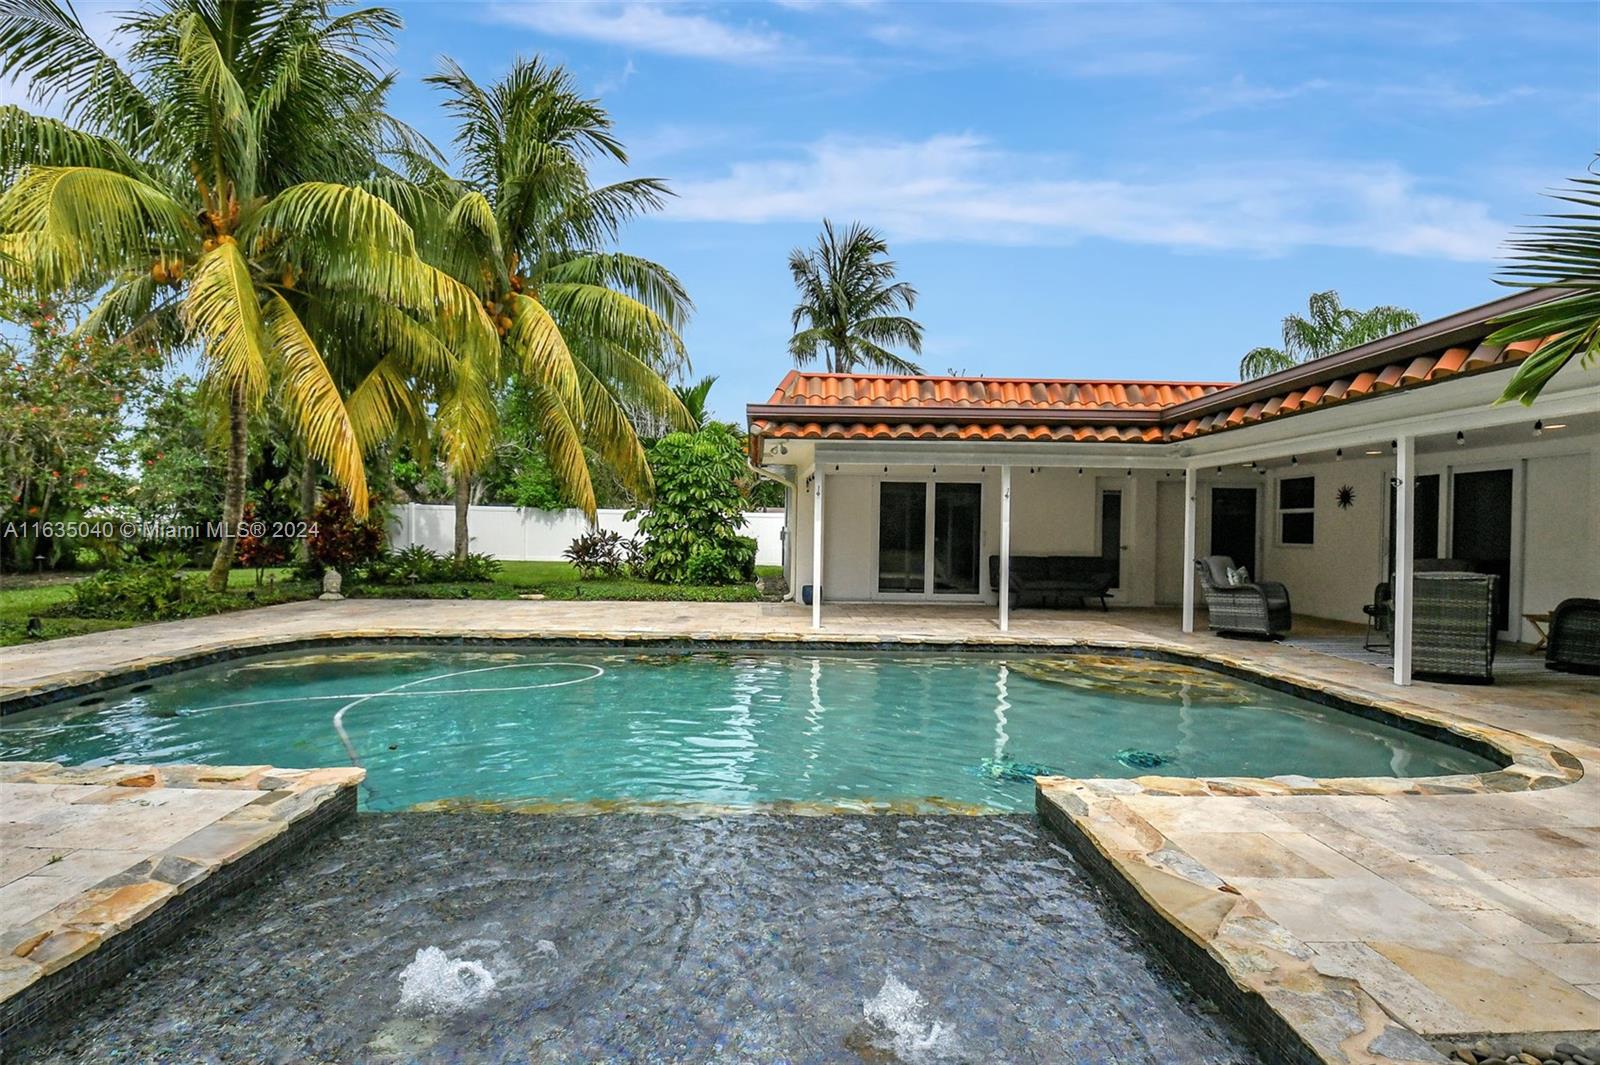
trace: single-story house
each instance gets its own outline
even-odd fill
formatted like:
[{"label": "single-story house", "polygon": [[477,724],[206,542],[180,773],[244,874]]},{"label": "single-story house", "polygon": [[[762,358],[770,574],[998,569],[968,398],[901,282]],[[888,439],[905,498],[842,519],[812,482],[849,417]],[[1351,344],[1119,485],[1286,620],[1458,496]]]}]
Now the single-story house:
[{"label": "single-story house", "polygon": [[[1502,639],[1533,641],[1540,633],[1531,620],[1570,596],[1600,596],[1600,373],[1573,366],[1556,375],[1534,406],[1495,403],[1514,369],[1538,344],[1492,345],[1493,319],[1543,297],[1531,291],[1445,317],[1367,344],[1246,382],[983,378],[789,372],[767,402],[748,406],[751,461],[787,483],[785,572],[797,601],[809,599],[817,628],[834,602],[991,603],[1004,630],[1013,598],[996,592],[1016,579],[1010,560],[1037,570],[1039,557],[1066,558],[1066,577],[1095,566],[1110,574],[1112,606],[1181,606],[1184,630],[1194,628],[1198,578],[1192,559],[1225,554],[1257,580],[1281,581],[1291,592],[1295,614],[1362,623],[1379,584],[1427,559],[1463,560],[1478,572],[1498,574],[1494,618]],[[1396,683],[1410,683],[1410,580],[1391,581]]]}]

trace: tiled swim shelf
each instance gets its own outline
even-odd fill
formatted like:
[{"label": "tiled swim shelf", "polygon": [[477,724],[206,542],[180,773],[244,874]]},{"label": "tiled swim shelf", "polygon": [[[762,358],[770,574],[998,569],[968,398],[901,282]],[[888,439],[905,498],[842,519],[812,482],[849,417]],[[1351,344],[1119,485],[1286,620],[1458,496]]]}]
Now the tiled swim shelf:
[{"label": "tiled swim shelf", "polygon": [[259,766],[115,766],[72,768],[46,762],[0,762],[0,1011],[0,1046],[22,1037],[137,964],[214,901],[251,883],[269,866],[334,821],[356,811],[356,788],[365,773],[355,768],[296,770]]}]

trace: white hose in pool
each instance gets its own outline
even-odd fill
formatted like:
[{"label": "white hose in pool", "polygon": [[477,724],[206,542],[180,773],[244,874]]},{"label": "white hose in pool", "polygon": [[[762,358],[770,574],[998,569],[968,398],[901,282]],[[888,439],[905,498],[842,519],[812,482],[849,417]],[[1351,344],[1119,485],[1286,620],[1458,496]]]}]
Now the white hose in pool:
[{"label": "white hose in pool", "polygon": [[[452,672],[415,679],[381,691],[351,696],[319,696],[311,698],[346,698],[350,699],[333,714],[332,724],[353,764],[360,767],[362,763],[343,725],[343,718],[347,711],[371,699],[395,695],[424,696],[481,692],[511,692],[560,687],[594,680],[605,673],[604,668],[587,663],[571,662],[530,662],[490,666]],[[549,666],[572,666],[591,670],[590,675],[554,682],[506,687],[449,689],[420,692],[407,692],[403,690],[425,683],[471,674],[511,669],[551,667]]]}]

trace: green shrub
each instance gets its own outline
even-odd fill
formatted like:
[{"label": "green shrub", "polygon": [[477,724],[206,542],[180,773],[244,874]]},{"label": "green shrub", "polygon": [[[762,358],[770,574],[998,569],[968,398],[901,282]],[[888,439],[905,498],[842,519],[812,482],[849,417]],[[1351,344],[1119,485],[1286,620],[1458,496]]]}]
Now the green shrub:
[{"label": "green shrub", "polygon": [[463,560],[448,559],[445,580],[455,581],[492,582],[501,569],[501,564],[498,559],[486,554],[469,552]]},{"label": "green shrub", "polygon": [[358,570],[362,579],[375,584],[394,586],[447,582],[490,582],[500,570],[500,562],[491,556],[470,552],[465,559],[460,561],[442,555],[422,545],[413,545],[398,551],[387,552],[368,562]]},{"label": "green shrub", "polygon": [[366,520],[359,521],[355,519],[347,499],[340,492],[328,492],[323,495],[313,515],[314,530],[307,539],[307,559],[296,568],[305,576],[320,578],[327,567],[338,569],[342,575],[348,574],[380,557],[384,543],[382,519],[376,508]]},{"label": "green shrub", "polygon": [[388,551],[368,563],[359,571],[362,579],[374,583],[389,585],[414,584],[441,579],[444,565],[447,561],[444,557],[422,545],[413,545],[398,551]]},{"label": "green shrub", "polygon": [[703,543],[694,546],[685,568],[687,580],[692,583],[708,585],[731,583],[728,579],[729,564],[726,551],[722,548]]},{"label": "green shrub", "polygon": [[615,530],[597,530],[575,538],[562,554],[578,571],[580,579],[587,580],[597,577],[615,579],[636,568],[640,560],[640,548],[636,540],[624,538]]},{"label": "green shrub", "polygon": [[744,523],[741,481],[747,472],[741,440],[724,425],[714,423],[695,433],[673,432],[651,448],[650,461],[655,487],[655,499],[639,522],[642,573],[654,581],[670,583],[728,583],[738,580],[744,568],[739,529]]},{"label": "green shrub", "polygon": [[228,601],[225,595],[208,590],[203,576],[182,576],[173,562],[135,563],[104,570],[72,586],[69,613],[81,617],[131,621],[156,621],[204,615],[222,609]]}]

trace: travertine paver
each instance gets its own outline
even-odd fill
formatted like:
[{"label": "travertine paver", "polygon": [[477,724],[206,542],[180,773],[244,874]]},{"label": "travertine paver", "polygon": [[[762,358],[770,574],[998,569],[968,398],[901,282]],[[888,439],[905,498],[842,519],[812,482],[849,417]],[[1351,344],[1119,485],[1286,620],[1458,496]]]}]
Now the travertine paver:
[{"label": "travertine paver", "polygon": [[30,1023],[38,1008],[30,999],[46,979],[113,943],[114,939],[331,802],[353,809],[355,788],[365,774],[360,769],[282,770],[269,767],[113,766],[79,769],[48,763],[0,762],[0,1039],[10,1026]]},{"label": "travertine paver", "polygon": [[1010,633],[1002,637],[987,609],[844,605],[826,607],[823,632],[812,633],[809,612],[790,604],[349,602],[287,605],[228,617],[147,627],[0,651],[0,699],[231,647],[259,647],[331,636],[475,636],[515,638],[830,640],[850,643],[964,641],[1002,647],[1012,642],[1158,649],[1201,654],[1227,665],[1372,703],[1482,739],[1508,752],[1512,764],[1498,773],[1427,780],[1357,779],[1041,781],[1041,810],[1056,826],[1088,843],[1156,910],[1206,949],[1240,986],[1254,989],[1330,1062],[1441,1061],[1416,1035],[1590,1031],[1600,1027],[1600,765],[1600,679],[1533,673],[1486,689],[1425,683],[1399,690],[1382,669],[1308,649],[1180,633],[1171,611],[1015,612]]}]

